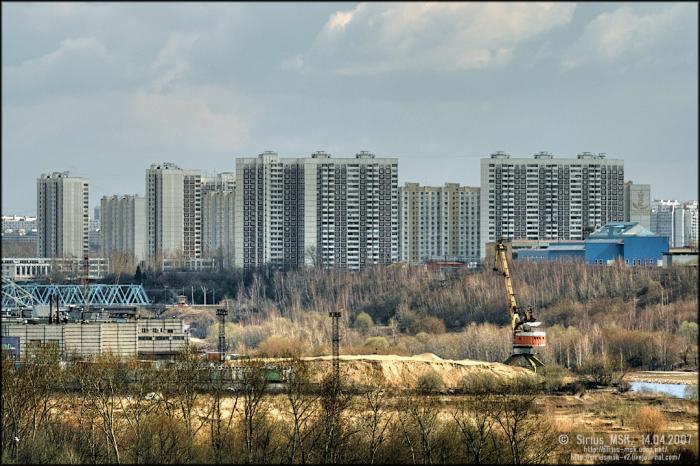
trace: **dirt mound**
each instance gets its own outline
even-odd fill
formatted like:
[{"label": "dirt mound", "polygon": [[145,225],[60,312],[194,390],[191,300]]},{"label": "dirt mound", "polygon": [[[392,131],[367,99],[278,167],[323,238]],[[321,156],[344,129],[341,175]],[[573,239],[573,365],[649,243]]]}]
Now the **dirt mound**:
[{"label": "dirt mound", "polygon": [[[469,360],[444,360],[430,353],[410,357],[390,355],[346,355],[340,356],[340,365],[341,377],[356,384],[365,385],[374,385],[378,383],[383,383],[392,387],[414,387],[422,375],[433,371],[439,375],[447,388],[457,388],[463,377],[477,377],[485,374],[489,374],[502,381],[510,380],[520,375],[535,376],[532,372],[526,369],[497,363]],[[310,361],[314,361],[320,365],[319,377],[331,371],[331,355],[312,358],[303,358]]]}]

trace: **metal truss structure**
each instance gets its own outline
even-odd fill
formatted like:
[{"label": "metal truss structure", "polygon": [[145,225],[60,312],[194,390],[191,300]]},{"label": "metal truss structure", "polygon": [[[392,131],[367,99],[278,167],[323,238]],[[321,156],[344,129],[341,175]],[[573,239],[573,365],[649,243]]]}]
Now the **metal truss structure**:
[{"label": "metal truss structure", "polygon": [[60,305],[64,306],[69,305],[81,306],[86,305],[105,308],[134,305],[145,306],[151,304],[142,285],[57,285],[53,284],[45,285],[30,284],[24,285],[19,285],[8,279],[2,278],[2,308],[30,307],[37,305],[48,305],[51,297],[58,294]]}]

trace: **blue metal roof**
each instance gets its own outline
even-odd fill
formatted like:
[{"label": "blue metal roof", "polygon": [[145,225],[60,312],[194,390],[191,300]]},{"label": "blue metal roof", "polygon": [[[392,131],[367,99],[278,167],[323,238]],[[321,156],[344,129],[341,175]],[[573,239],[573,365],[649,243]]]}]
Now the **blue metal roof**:
[{"label": "blue metal roof", "polygon": [[658,236],[649,230],[643,227],[637,222],[610,222],[605,225],[590,235],[589,238],[593,239],[598,238],[602,239],[605,238],[623,238],[633,236]]},{"label": "blue metal roof", "polygon": [[557,244],[551,245],[545,250],[554,251],[585,251],[585,244],[569,244],[565,245],[563,244],[559,245]]}]

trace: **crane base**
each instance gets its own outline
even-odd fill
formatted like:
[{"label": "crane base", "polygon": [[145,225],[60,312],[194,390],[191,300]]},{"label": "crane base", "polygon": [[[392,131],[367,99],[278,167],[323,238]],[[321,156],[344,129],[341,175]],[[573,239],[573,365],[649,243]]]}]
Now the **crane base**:
[{"label": "crane base", "polygon": [[533,354],[522,354],[514,353],[505,360],[503,364],[512,365],[516,365],[520,366],[522,362],[527,362],[529,366],[532,370],[536,372],[537,368],[545,365]]}]

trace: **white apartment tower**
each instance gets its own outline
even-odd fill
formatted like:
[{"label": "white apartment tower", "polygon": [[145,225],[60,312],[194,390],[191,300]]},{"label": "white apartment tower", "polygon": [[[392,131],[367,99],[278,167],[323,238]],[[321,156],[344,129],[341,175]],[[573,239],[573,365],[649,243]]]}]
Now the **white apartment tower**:
[{"label": "white apartment tower", "polygon": [[398,161],[394,158],[378,158],[368,152],[362,151],[353,158],[334,158],[323,152],[316,152],[309,158],[280,159],[275,152],[266,152],[254,158],[240,158],[236,160],[235,241],[235,266],[255,267],[267,264],[287,268],[297,267],[304,264],[357,270],[372,264],[387,264],[398,260]]},{"label": "white apartment tower", "polygon": [[215,258],[222,267],[229,268],[233,265],[234,237],[234,190],[208,191],[202,194],[202,256],[209,258]]},{"label": "white apartment tower", "polygon": [[652,204],[651,215],[651,230],[657,234],[669,237],[669,247],[685,247],[698,248],[698,201],[680,202],[676,200],[654,200]]},{"label": "white apartment tower", "polygon": [[538,153],[532,158],[513,158],[501,151],[481,160],[481,224],[482,258],[485,254],[485,244],[500,238],[538,240],[584,240],[591,231],[611,221],[624,221],[624,165],[622,160],[605,158],[604,154],[595,155],[585,152],[575,158],[557,159],[545,152]]},{"label": "white apartment tower", "polygon": [[478,261],[480,257],[479,198],[481,188],[461,186],[457,183],[447,183],[441,187],[421,186],[417,183],[406,183],[399,191],[401,220],[400,239],[401,237],[400,260],[416,263],[432,260]]},{"label": "white apartment tower", "polygon": [[75,257],[82,258],[88,256],[89,246],[88,238],[89,232],[88,204],[89,200],[88,181],[84,178],[69,176],[69,172],[54,172],[48,175],[42,174],[37,180],[37,212],[38,256],[43,257]]},{"label": "white apartment tower", "polygon": [[230,172],[224,172],[213,175],[202,175],[201,180],[201,188],[202,194],[214,191],[233,191],[235,184],[235,174]]},{"label": "white apartment tower", "polygon": [[158,267],[162,267],[162,260],[166,258],[201,258],[201,175],[199,170],[185,170],[172,163],[152,164],[146,171],[146,200],[148,257]]},{"label": "white apartment tower", "polygon": [[133,260],[136,265],[147,258],[146,219],[146,200],[143,196],[133,195],[115,196],[104,196],[101,201],[100,229],[103,255],[110,258],[114,253],[127,253]]}]

